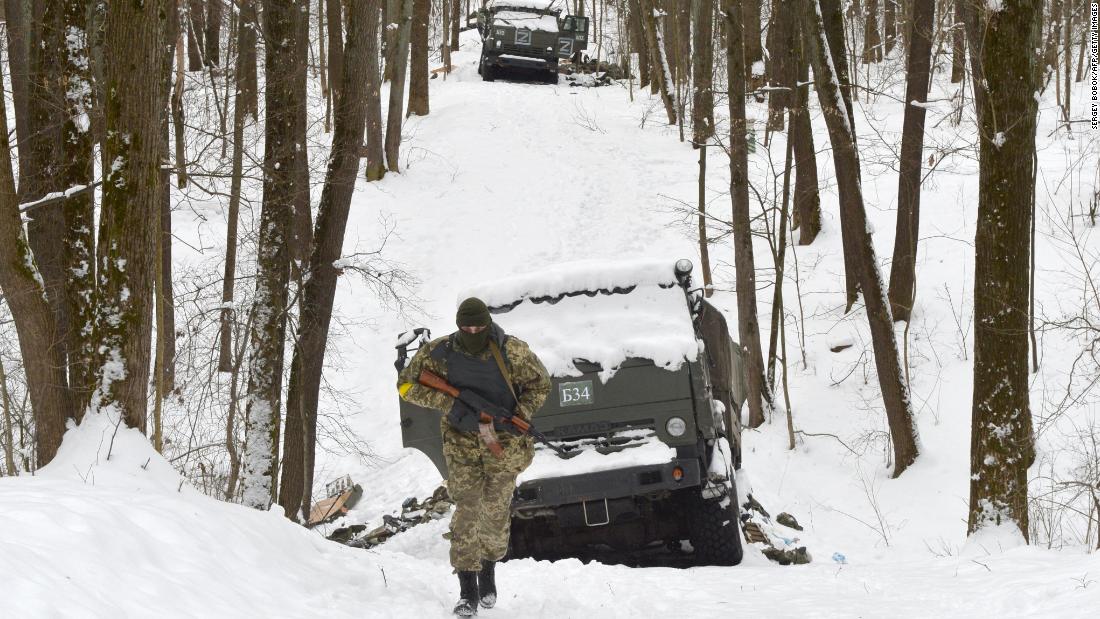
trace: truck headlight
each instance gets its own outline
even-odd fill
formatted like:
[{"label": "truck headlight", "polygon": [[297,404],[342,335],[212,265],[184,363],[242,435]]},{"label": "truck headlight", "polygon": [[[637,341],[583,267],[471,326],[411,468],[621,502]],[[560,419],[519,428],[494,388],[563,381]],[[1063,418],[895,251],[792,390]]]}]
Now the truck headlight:
[{"label": "truck headlight", "polygon": [[685,420],[679,417],[671,417],[666,424],[666,429],[669,435],[676,437],[684,436],[687,428]]}]

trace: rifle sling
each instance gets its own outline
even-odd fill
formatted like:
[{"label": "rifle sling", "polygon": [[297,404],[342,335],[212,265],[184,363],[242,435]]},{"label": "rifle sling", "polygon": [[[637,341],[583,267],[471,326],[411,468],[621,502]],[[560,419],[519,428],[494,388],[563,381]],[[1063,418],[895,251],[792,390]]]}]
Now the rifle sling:
[{"label": "rifle sling", "polygon": [[507,369],[496,341],[490,340],[489,345],[490,351],[516,403],[518,410],[519,400],[513,386],[511,376]]}]

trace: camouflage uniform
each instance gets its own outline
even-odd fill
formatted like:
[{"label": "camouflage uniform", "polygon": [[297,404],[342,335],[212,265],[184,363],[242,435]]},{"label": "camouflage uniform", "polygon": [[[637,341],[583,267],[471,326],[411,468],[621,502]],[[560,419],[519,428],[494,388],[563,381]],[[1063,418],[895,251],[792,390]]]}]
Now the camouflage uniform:
[{"label": "camouflage uniform", "polygon": [[[497,561],[507,553],[510,531],[510,506],[516,478],[531,462],[534,453],[532,439],[497,431],[504,452],[503,459],[494,457],[476,432],[466,432],[453,428],[445,414],[442,420],[443,450],[449,473],[448,488],[456,507],[451,523],[450,561],[456,572],[480,570],[482,560]],[[551,384],[547,371],[525,342],[514,337],[504,337],[498,326],[493,325],[503,342],[501,349],[518,401],[514,414],[529,421],[548,396]],[[414,404],[446,413],[454,405],[454,397],[418,384],[416,380],[423,368],[445,378],[448,374],[445,359],[431,353],[449,342],[456,352],[484,362],[494,363],[488,347],[478,355],[469,355],[457,340],[449,336],[436,339],[421,348],[399,375],[398,388],[402,398]]]}]

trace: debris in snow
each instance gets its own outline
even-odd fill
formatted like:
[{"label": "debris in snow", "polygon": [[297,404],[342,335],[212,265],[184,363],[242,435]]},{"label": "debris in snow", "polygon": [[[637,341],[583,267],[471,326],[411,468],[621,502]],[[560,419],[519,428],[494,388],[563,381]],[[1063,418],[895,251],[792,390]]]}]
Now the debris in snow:
[{"label": "debris in snow", "polygon": [[803,531],[803,528],[797,521],[794,516],[786,512],[784,512],[777,515],[776,520],[777,523],[782,525],[799,531]]},{"label": "debris in snow", "polygon": [[382,517],[382,524],[363,535],[359,535],[367,529],[367,525],[359,524],[338,528],[329,535],[328,539],[350,546],[367,549],[383,543],[395,535],[418,525],[443,518],[453,508],[453,502],[450,498],[446,486],[440,485],[431,496],[421,502],[414,497],[407,498],[402,504],[400,515],[387,514]]}]

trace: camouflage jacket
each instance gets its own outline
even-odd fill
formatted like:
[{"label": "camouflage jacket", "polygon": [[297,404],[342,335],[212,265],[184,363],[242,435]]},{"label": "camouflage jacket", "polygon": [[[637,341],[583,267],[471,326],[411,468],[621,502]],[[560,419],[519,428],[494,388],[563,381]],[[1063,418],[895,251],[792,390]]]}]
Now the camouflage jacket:
[{"label": "camouflage jacket", "polygon": [[[547,370],[525,342],[513,336],[509,336],[504,341],[502,352],[511,377],[513,388],[518,397],[518,405],[515,413],[526,420],[530,420],[543,404],[549,395],[551,384]],[[419,384],[416,379],[424,368],[442,377],[447,378],[446,361],[432,357],[431,352],[448,340],[450,335],[433,340],[419,349],[404,370],[399,373],[397,386],[402,399],[422,407],[434,409],[447,414],[455,402],[453,397]],[[478,357],[486,361],[492,356],[488,346]],[[457,338],[454,343],[457,350],[462,350]]]}]

